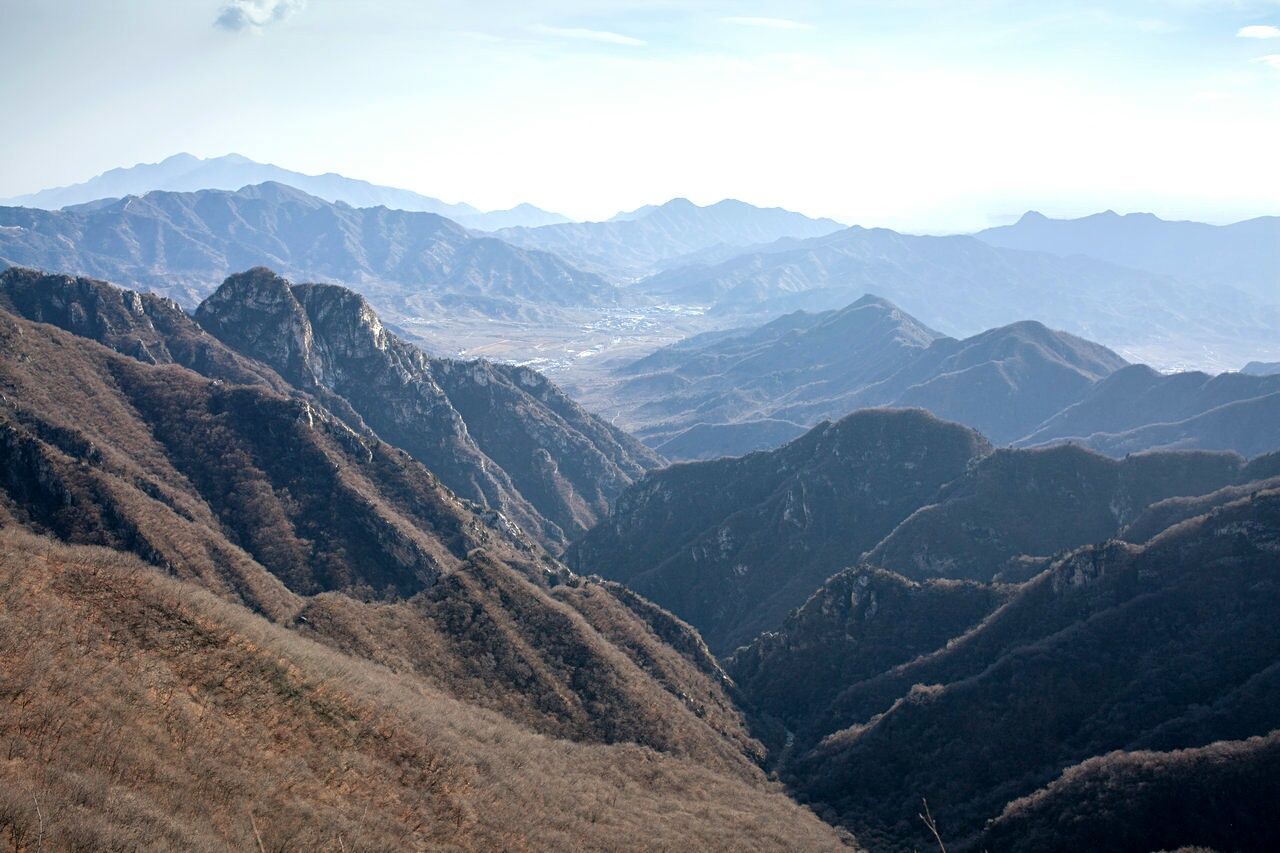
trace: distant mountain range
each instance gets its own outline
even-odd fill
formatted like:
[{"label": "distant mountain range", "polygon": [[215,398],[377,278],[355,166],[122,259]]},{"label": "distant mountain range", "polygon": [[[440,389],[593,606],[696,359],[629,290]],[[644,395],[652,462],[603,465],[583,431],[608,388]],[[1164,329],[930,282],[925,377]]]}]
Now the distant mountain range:
[{"label": "distant mountain range", "polygon": [[1262,217],[1222,226],[1186,221],[1166,221],[1148,213],[1119,214],[1108,211],[1077,219],[1052,219],[1035,212],[1028,212],[1015,224],[988,229],[975,235],[979,240],[998,247],[1047,252],[1061,256],[1084,255],[1136,269],[1145,270],[1207,285],[1235,288],[1272,303],[1280,303],[1280,216]]},{"label": "distant mountain range", "polygon": [[823,419],[835,420],[856,409],[883,406],[926,408],[937,416],[973,427],[998,444],[1034,445],[1069,440],[1115,455],[1153,448],[1229,449],[1250,456],[1280,448],[1280,428],[1270,419],[1280,402],[1280,377],[1193,373],[1161,374],[1144,365],[1130,365],[1109,349],[1031,321],[1015,323],[960,340],[942,336],[885,299],[867,295],[843,309],[819,313],[796,312],[759,327],[698,335],[614,370],[615,384],[591,396],[596,404],[670,459],[705,459],[779,446]]},{"label": "distant mountain range", "polygon": [[1280,374],[1280,362],[1270,363],[1254,361],[1245,365],[1241,372],[1246,374],[1262,376],[1269,375]]},{"label": "distant mountain range", "polygon": [[516,245],[553,252],[579,267],[619,281],[633,280],[662,268],[678,265],[689,256],[708,251],[739,252],[753,245],[788,238],[820,237],[845,227],[829,219],[816,219],[778,208],[763,209],[737,200],[725,200],[702,208],[685,199],[675,199],[659,206],[647,206],[603,222],[570,223],[532,228],[502,229],[497,236]]},{"label": "distant mountain range", "polygon": [[1274,329],[1280,326],[1280,306],[1218,282],[1186,281],[1079,255],[1068,256],[994,247],[972,236],[923,237],[855,227],[817,238],[754,247],[727,260],[676,268],[650,277],[636,285],[636,290],[663,301],[707,306],[713,315],[761,321],[798,309],[814,311],[841,307],[869,292],[890,299],[929,326],[949,335],[965,336],[1027,318],[1112,347],[1127,358],[1145,361],[1165,369],[1188,365],[1228,369],[1277,351]]},{"label": "distant mountain range", "polygon": [[439,311],[495,317],[543,316],[547,311],[616,305],[622,294],[598,276],[575,269],[553,254],[518,248],[492,237],[480,236],[437,214],[334,204],[280,183],[265,183],[231,192],[213,189],[187,193],[160,192],[55,211],[18,207],[0,208],[0,259],[16,265],[97,277],[158,292],[190,307],[211,293],[230,273],[256,266],[269,266],[297,279],[334,281],[358,287],[362,292],[411,315]]},{"label": "distant mountain range", "polygon": [[395,210],[436,213],[468,227],[488,231],[515,226],[536,226],[570,221],[564,217],[523,203],[510,210],[483,212],[467,204],[451,204],[407,190],[378,185],[332,173],[308,175],[269,164],[259,163],[237,154],[202,159],[181,152],[158,163],[113,169],[82,183],[50,189],[2,200],[0,204],[55,210],[70,206],[129,196],[141,196],[154,191],[189,193],[207,189],[238,190],[247,186],[271,182],[283,184],[330,202],[343,202],[353,207],[385,207]]}]

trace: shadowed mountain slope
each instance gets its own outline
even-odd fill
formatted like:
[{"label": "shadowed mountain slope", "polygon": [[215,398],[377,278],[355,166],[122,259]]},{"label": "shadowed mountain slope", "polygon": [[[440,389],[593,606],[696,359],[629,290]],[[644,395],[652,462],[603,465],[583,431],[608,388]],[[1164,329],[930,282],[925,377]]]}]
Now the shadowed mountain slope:
[{"label": "shadowed mountain slope", "polygon": [[1073,445],[1036,450],[997,450],[940,490],[929,503],[915,512],[865,555],[868,561],[913,578],[946,577],[987,581],[1003,572],[1018,575],[1025,557],[1049,557],[1062,551],[1111,538],[1152,504],[1173,497],[1203,495],[1239,481],[1246,469],[1243,458],[1227,453],[1146,453],[1115,460]]},{"label": "shadowed mountain slope", "polygon": [[708,462],[680,464],[647,475],[620,495],[611,515],[571,546],[564,559],[575,569],[617,579],[698,627],[714,651],[726,652],[781,623],[787,612],[800,604],[831,574],[853,562],[990,449],[980,435],[959,425],[944,423],[919,410],[864,410],[834,423],[823,424],[779,450]]},{"label": "shadowed mountain slope", "polygon": [[[1117,750],[1173,750],[1264,734],[1280,727],[1279,639],[1273,629],[1280,539],[1280,492],[1264,491],[1178,525],[1142,546],[1113,543],[1087,547],[1055,563],[974,628],[924,656],[846,686],[822,722],[796,736],[796,755],[782,775],[812,802],[820,802],[874,849],[903,850],[925,846],[928,837],[916,816],[926,798],[945,837],[963,847],[1013,800],[1034,793],[1076,763]],[[1106,810],[1140,806],[1142,794],[1125,789],[1106,791]],[[1230,850],[1249,836],[1247,828],[1232,828]]]},{"label": "shadowed mountain slope", "polygon": [[800,606],[827,577],[864,560],[919,581],[935,578],[1019,581],[1037,572],[1057,553],[1115,536],[1151,505],[1169,498],[1200,495],[1264,477],[1264,460],[1255,468],[1231,453],[1153,452],[1116,460],[1070,444],[1037,450],[991,449],[979,433],[916,410],[865,409],[832,424],[825,423],[780,449],[729,459],[679,464],[647,475],[620,496],[610,516],[570,546],[565,557],[571,566],[617,579],[681,616],[700,630],[717,653],[726,654],[761,631],[778,629],[790,609]]},{"label": "shadowed mountain slope", "polygon": [[1075,851],[1089,849],[1190,849],[1273,850],[1280,844],[1280,832],[1267,815],[1280,794],[1280,731],[1242,741],[1219,741],[1200,748],[1169,751],[1119,751],[1088,760],[1068,769],[1045,788],[1009,804],[968,849],[1022,851]]},{"label": "shadowed mountain slope", "polygon": [[807,729],[819,721],[836,697],[848,686],[938,649],[980,622],[1017,592],[1014,586],[939,579],[916,582],[882,569],[861,565],[834,574],[775,631],[765,632],[726,660],[726,670],[757,709],[792,731]]}]

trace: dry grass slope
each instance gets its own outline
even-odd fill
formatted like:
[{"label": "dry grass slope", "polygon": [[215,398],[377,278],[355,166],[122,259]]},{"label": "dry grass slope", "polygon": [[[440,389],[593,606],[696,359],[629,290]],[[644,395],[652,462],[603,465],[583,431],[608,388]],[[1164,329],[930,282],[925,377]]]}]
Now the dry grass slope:
[{"label": "dry grass slope", "polygon": [[0,844],[23,850],[265,849],[270,850],[500,849],[561,850],[683,849],[829,850],[843,847],[835,832],[771,787],[724,776],[636,745],[582,745],[542,736],[364,660],[347,656],[293,633],[116,551],[63,545],[9,528],[0,532]]}]

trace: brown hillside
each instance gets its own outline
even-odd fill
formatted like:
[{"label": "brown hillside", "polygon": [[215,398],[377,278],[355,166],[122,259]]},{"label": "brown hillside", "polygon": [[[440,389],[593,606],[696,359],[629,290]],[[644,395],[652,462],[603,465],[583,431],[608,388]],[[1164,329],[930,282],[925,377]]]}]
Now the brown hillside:
[{"label": "brown hillside", "polygon": [[336,850],[443,849],[565,850],[692,849],[824,850],[842,846],[834,831],[763,783],[733,779],[637,745],[595,746],[550,739],[381,667],[315,643],[116,551],[63,545],[8,528],[0,534],[0,844],[20,849]]}]

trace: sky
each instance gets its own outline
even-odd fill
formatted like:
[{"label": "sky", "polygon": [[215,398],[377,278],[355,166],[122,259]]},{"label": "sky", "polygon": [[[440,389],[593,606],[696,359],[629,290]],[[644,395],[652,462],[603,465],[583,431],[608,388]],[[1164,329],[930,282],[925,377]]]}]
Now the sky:
[{"label": "sky", "polygon": [[180,150],[207,157],[231,152],[309,173],[333,171],[491,210],[525,202],[591,220],[677,196],[705,204],[729,197],[859,224],[930,233],[964,231],[1009,221],[1028,208],[1063,217],[1111,209],[1221,222],[1280,211],[1280,0],[1120,0],[1108,3],[998,0],[804,0],[743,2],[650,0],[471,0],[0,0],[5,69],[0,88],[0,197],[81,181],[112,167],[158,161]]}]

